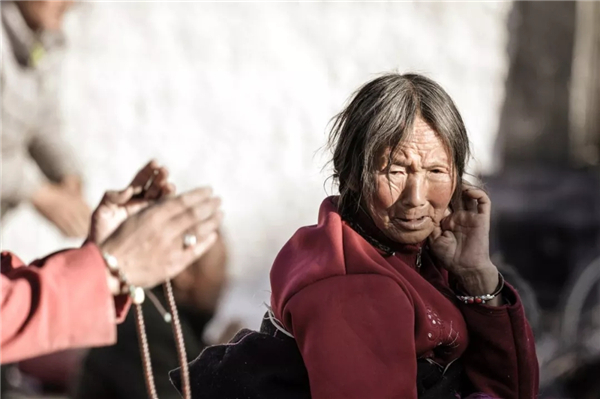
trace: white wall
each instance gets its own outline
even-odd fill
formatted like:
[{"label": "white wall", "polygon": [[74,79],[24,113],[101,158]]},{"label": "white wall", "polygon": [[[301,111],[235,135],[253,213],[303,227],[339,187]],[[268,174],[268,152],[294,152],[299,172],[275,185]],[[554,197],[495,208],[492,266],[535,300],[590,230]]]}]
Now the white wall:
[{"label": "white wall", "polygon": [[[222,319],[241,314],[255,328],[264,310],[260,302],[268,300],[268,270],[279,248],[299,226],[315,223],[318,206],[326,194],[323,183],[328,171],[321,172],[327,154],[321,149],[325,142],[327,124],[355,88],[378,73],[391,70],[423,72],[440,82],[455,99],[470,131],[476,161],[472,168],[488,172],[492,167],[491,151],[503,96],[503,83],[507,68],[506,45],[506,19],[511,3],[153,3],[120,3],[81,3],[68,17],[66,28],[69,44],[64,67],[64,88],[61,101],[64,112],[66,132],[80,156],[87,183],[86,194],[91,203],[96,203],[105,189],[124,186],[137,169],[152,156],[169,166],[174,181],[182,191],[203,184],[212,184],[224,200],[225,226],[231,249],[231,266],[237,282],[222,309]],[[3,248],[11,248],[28,260],[69,244],[27,207],[21,207],[3,226]]]}]

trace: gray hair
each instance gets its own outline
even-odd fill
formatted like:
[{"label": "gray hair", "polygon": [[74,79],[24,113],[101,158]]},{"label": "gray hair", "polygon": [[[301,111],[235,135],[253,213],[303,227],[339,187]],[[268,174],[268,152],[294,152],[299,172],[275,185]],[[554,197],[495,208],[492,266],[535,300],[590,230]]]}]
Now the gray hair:
[{"label": "gray hair", "polygon": [[332,177],[338,182],[340,197],[337,207],[342,215],[353,214],[360,208],[362,199],[371,200],[376,190],[375,174],[377,166],[377,161],[386,148],[391,148],[387,169],[389,174],[392,153],[407,138],[418,115],[434,129],[452,160],[456,188],[452,200],[452,206],[458,206],[462,184],[462,179],[469,154],[469,142],[464,123],[453,101],[440,85],[430,79],[418,74],[407,74],[389,73],[368,82],[356,91],[349,104],[335,117],[328,144],[333,153],[332,161],[334,172]]}]

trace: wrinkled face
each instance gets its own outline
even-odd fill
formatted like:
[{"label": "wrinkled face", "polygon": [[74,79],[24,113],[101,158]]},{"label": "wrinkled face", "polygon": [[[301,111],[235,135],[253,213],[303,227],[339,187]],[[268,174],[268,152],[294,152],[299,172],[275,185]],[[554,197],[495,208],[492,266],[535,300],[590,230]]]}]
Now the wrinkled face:
[{"label": "wrinkled face", "polygon": [[377,226],[387,237],[396,242],[410,244],[418,243],[426,239],[446,214],[455,188],[451,158],[434,130],[421,118],[417,116],[410,138],[397,147],[391,158],[391,163],[388,176],[387,171],[390,149],[386,149],[380,158],[376,175],[376,191],[373,199],[368,207],[372,218]]},{"label": "wrinkled face", "polygon": [[20,1],[18,4],[27,23],[33,30],[40,30],[57,31],[61,29],[63,18],[65,13],[74,1]]}]

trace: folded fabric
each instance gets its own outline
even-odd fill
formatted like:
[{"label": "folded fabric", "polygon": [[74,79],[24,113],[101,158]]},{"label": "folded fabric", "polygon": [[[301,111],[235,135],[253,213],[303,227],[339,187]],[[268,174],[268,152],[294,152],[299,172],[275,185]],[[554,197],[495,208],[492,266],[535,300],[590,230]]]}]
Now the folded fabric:
[{"label": "folded fabric", "polygon": [[[208,347],[189,365],[191,389],[193,399],[282,399],[311,399],[308,375],[301,354],[294,339],[277,330],[266,315],[259,331],[243,329],[227,344]],[[462,377],[462,366],[458,360],[445,369],[424,359],[419,359],[417,363],[418,374],[416,383],[419,399],[457,399]],[[181,393],[181,379],[180,368],[170,372],[170,379],[175,386]]]}]

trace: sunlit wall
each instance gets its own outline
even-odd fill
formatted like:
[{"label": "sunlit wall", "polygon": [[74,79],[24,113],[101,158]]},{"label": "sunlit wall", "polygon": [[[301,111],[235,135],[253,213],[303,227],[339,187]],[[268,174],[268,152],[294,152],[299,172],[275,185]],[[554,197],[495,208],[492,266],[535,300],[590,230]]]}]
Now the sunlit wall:
[{"label": "sunlit wall", "polygon": [[[455,99],[469,130],[475,157],[470,170],[489,173],[494,167],[492,156],[507,67],[506,22],[511,3],[464,3],[428,2],[420,3],[86,3],[77,5],[65,21],[68,44],[65,54],[61,100],[66,134],[79,155],[89,201],[95,205],[105,189],[123,187],[140,166],[153,156],[170,168],[173,180],[182,191],[203,184],[211,184],[224,200],[225,231],[231,250],[231,271],[235,279],[229,296],[223,304],[220,321],[236,316],[256,327],[264,310],[260,303],[268,300],[268,270],[277,251],[299,226],[315,223],[320,200],[335,190],[325,182],[327,153],[324,149],[328,122],[358,85],[384,71],[418,71],[438,80]],[[79,241],[67,241],[26,205],[4,220],[2,247],[12,249],[28,260]]]}]

